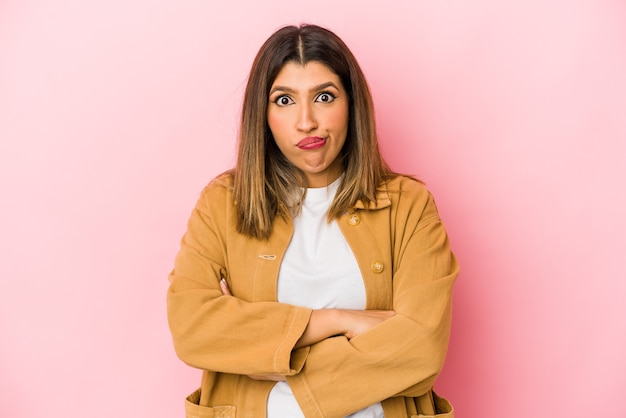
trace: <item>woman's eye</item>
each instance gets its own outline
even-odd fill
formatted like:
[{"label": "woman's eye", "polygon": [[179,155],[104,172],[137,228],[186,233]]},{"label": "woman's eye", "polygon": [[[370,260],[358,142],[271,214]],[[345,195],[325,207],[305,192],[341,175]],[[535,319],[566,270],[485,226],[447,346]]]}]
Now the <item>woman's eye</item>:
[{"label": "woman's eye", "polygon": [[335,96],[330,93],[324,92],[320,94],[319,94],[316,101],[324,103],[328,103],[332,102],[335,98]]},{"label": "woman's eye", "polygon": [[284,95],[276,98],[274,102],[279,106],[286,106],[294,103],[294,101],[288,96]]}]

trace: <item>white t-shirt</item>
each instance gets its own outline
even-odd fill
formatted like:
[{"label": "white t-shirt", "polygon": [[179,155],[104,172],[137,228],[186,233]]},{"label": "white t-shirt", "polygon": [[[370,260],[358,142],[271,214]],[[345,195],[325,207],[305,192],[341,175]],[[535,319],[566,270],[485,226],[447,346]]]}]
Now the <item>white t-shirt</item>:
[{"label": "white t-shirt", "polygon": [[[335,221],[327,223],[327,212],[340,184],[341,178],[327,187],[308,189],[302,207],[302,211],[294,220],[294,233],[281,264],[278,280],[278,301],[314,309],[332,308],[351,309],[366,309],[366,295],[363,280],[355,257]],[[268,418],[305,418],[287,382],[278,382],[270,393],[267,406]],[[384,418],[383,410],[380,402],[348,416],[352,418]]]}]

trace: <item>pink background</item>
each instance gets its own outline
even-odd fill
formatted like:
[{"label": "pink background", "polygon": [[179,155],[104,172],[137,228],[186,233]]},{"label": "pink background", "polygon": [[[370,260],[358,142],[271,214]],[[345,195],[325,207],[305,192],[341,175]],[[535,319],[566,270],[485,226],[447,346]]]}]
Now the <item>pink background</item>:
[{"label": "pink background", "polygon": [[203,184],[234,163],[235,139],[242,89],[253,57],[263,40],[281,25],[306,21],[326,25],[343,37],[360,61],[374,91],[384,154],[395,169],[420,176],[434,193],[463,269],[455,293],[455,315],[448,363],[436,387],[454,402],[459,418],[626,416],[626,280],[624,269],[626,242],[626,4],[623,0],[439,1],[286,1],[238,2],[125,0],[5,0],[0,2],[0,260],[0,416],[5,417],[182,417],[182,398],[197,386],[200,374],[175,358],[166,322],[165,301],[167,279],[187,218]]}]

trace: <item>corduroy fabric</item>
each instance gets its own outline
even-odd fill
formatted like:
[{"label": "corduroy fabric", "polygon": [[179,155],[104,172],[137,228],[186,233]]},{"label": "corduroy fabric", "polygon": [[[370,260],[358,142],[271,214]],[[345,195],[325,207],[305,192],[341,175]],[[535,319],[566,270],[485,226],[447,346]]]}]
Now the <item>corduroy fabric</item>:
[{"label": "corduroy fabric", "polygon": [[[380,186],[376,203],[366,208],[361,203],[338,219],[338,223],[359,264],[367,294],[367,309],[393,309],[397,315],[369,331],[350,340],[341,336],[330,338],[306,348],[292,350],[307,326],[311,310],[276,302],[276,283],[281,261],[293,232],[290,220],[276,219],[271,237],[265,241],[251,239],[236,232],[230,178],[222,175],[204,189],[192,213],[172,272],[167,297],[169,322],[177,355],[187,364],[204,370],[200,391],[194,398],[193,416],[206,417],[216,416],[217,411],[238,417],[263,418],[266,400],[273,383],[251,380],[244,375],[277,373],[285,375],[306,417],[342,417],[381,400],[387,418],[405,418],[413,415],[410,405],[416,405],[413,399],[430,391],[444,363],[450,333],[452,288],[459,270],[432,196],[422,184],[412,179],[400,176]],[[226,278],[234,297],[223,296],[218,283],[221,277]]]}]

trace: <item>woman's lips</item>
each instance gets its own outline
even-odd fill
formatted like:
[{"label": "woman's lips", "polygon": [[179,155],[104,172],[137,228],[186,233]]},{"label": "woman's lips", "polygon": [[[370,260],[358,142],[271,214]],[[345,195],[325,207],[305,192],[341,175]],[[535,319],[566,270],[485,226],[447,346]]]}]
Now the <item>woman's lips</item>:
[{"label": "woman's lips", "polygon": [[303,150],[307,150],[316,149],[324,146],[326,142],[326,138],[316,137],[307,137],[299,141],[296,145],[299,148]]}]

